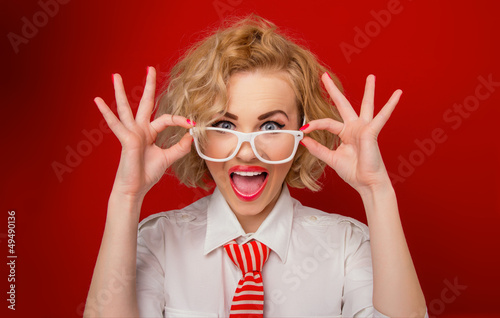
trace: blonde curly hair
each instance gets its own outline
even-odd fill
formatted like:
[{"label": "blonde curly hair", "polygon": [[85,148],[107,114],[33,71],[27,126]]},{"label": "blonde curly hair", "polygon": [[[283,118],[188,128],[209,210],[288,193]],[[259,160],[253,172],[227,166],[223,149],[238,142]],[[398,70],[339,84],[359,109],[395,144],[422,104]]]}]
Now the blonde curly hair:
[{"label": "blonde curly hair", "polygon": [[[207,127],[219,116],[227,111],[228,103],[227,85],[231,76],[238,72],[249,72],[258,70],[274,72],[284,72],[295,93],[299,117],[308,121],[323,118],[332,118],[342,121],[335,107],[330,104],[328,95],[320,82],[320,76],[327,70],[310,51],[293,42],[284,35],[279,33],[277,28],[273,23],[255,15],[250,16],[228,23],[191,47],[174,67],[161,90],[156,103],[156,118],[164,114],[179,115],[195,120],[197,127]],[[317,192],[321,187],[318,180],[324,170],[325,163],[310,154],[304,147],[299,147],[285,180],[290,187],[306,188]],[[205,163],[197,154],[193,146],[191,152],[170,167],[181,183],[191,187],[198,186],[206,190],[213,179]],[[181,127],[169,127],[158,135],[156,145],[163,147],[169,147],[179,141],[187,131]],[[331,149],[339,144],[339,138],[326,131],[314,131],[308,135]],[[342,87],[337,77],[330,72],[328,73],[342,92]]]}]

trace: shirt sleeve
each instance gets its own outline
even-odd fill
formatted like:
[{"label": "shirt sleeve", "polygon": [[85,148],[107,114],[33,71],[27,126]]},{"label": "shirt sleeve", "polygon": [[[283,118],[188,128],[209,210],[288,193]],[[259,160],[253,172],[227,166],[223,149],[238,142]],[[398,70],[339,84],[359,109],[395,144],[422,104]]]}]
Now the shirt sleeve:
[{"label": "shirt sleeve", "polygon": [[140,317],[153,317],[157,318],[162,317],[165,306],[164,287],[164,271],[158,258],[160,253],[163,240],[156,240],[151,233],[163,232],[159,231],[155,227],[140,230],[138,236],[137,252],[136,287],[138,305]]},{"label": "shirt sleeve", "polygon": [[[363,317],[390,318],[376,310],[373,306],[373,276],[371,252],[368,227],[360,222],[350,222],[350,226],[347,227],[345,239],[345,275],[342,312],[342,317]],[[428,313],[426,312],[425,318],[428,318]]]},{"label": "shirt sleeve", "polygon": [[373,295],[373,276],[371,254],[368,228],[363,223],[352,221],[346,221],[344,249],[345,253],[344,258],[344,286],[342,304],[342,315],[345,317],[374,317],[374,310],[372,301]]}]

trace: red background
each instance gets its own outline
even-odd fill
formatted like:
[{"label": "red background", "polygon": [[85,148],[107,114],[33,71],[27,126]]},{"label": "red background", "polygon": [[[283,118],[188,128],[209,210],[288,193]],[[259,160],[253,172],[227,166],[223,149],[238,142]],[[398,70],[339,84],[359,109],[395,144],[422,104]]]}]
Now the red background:
[{"label": "red background", "polygon": [[[35,1],[2,3],[1,35],[2,69],[1,145],[2,157],[0,237],[0,263],[5,264],[7,254],[7,211],[16,210],[16,312],[7,310],[7,265],[0,266],[0,316],[5,317],[81,317],[104,226],[107,200],[119,159],[120,145],[112,134],[104,132],[102,141],[91,144],[83,132],[97,130],[102,117],[91,100],[98,95],[110,102],[114,99],[110,74],[120,72],[133,102],[138,102],[148,64],[166,72],[186,48],[229,14],[259,13],[300,39],[339,76],[353,105],[359,106],[366,76],[371,73],[377,76],[377,104],[379,108],[396,88],[404,91],[401,102],[380,136],[380,145],[388,170],[402,179],[394,178],[404,227],[431,316],[498,315],[499,258],[498,253],[499,194],[498,119],[499,86],[479,92],[489,95],[459,123],[444,119],[443,115],[453,110],[454,105],[473,100],[480,76],[500,82],[498,31],[498,6],[495,1],[460,2],[456,1],[402,0],[385,27],[372,15],[386,9],[395,1],[264,1],[238,0],[194,1],[73,1],[59,5],[58,12],[44,21],[41,6]],[[318,193],[294,189],[293,194],[306,205],[366,220],[359,195],[329,170],[323,180],[325,189]],[[141,218],[153,213],[185,206],[206,193],[180,186],[173,177],[165,177],[146,197]],[[17,46],[17,54],[9,39],[13,34],[23,36],[24,17],[30,21],[37,17],[38,32]],[[53,167],[55,162],[66,165],[69,148],[87,153],[58,179]],[[355,46],[356,29],[372,34],[348,60],[339,45],[344,42]],[[441,129],[445,142],[435,143],[424,155],[417,144],[429,139],[435,129]],[[453,294],[446,285],[454,282],[468,287]]]}]

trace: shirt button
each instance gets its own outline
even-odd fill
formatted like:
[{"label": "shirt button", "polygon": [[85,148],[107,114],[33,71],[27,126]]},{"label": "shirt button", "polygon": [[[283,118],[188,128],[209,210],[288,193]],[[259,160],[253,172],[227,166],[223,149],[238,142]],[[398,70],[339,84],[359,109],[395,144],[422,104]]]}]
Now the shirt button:
[{"label": "shirt button", "polygon": [[184,214],[180,217],[185,220],[186,220],[190,218],[189,215],[185,214]]},{"label": "shirt button", "polygon": [[309,220],[313,221],[317,221],[317,217],[315,216],[311,216],[310,215]]}]

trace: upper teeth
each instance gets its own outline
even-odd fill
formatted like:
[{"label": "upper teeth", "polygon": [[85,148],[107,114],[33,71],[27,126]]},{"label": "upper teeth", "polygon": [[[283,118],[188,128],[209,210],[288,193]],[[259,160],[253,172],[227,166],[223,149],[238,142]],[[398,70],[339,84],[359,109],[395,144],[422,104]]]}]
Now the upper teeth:
[{"label": "upper teeth", "polygon": [[249,172],[237,171],[233,173],[240,175],[241,176],[254,176],[262,174],[264,172]]}]

